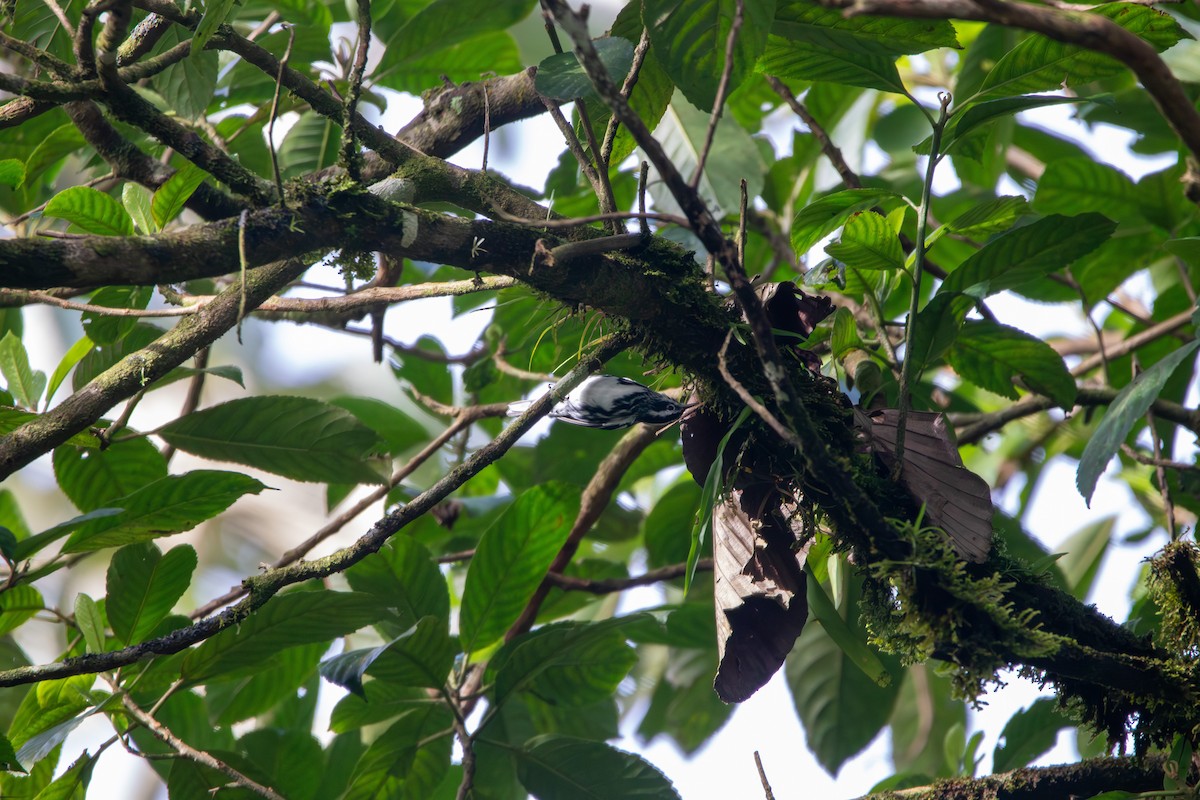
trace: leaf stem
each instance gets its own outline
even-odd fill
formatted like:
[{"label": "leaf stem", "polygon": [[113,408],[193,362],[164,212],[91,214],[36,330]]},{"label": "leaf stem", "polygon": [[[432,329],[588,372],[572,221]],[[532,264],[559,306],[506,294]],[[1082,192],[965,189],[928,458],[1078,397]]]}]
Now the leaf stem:
[{"label": "leaf stem", "polygon": [[931,146],[917,219],[917,227],[912,278],[912,290],[905,334],[905,354],[902,369],[899,396],[899,414],[895,448],[896,454],[895,477],[899,477],[899,473],[902,469],[907,415],[910,405],[911,384],[917,376],[914,375],[915,363],[913,347],[917,315],[919,308],[926,251],[926,240],[933,179],[939,157],[941,139],[948,117],[948,108],[953,96],[949,92],[939,93],[940,110],[937,121],[933,123]]}]

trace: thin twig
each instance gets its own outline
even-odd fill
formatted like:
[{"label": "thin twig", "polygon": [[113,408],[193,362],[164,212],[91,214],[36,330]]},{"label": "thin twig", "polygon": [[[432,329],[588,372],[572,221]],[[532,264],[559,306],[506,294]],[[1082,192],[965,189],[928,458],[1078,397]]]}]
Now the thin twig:
[{"label": "thin twig", "polygon": [[[658,212],[613,212],[566,219],[532,219],[517,217],[497,209],[492,213],[496,220],[533,228],[543,228],[548,230],[573,228],[602,221],[632,219],[661,221],[688,228],[688,220],[677,215]],[[644,204],[644,193],[641,200]]]},{"label": "thin twig", "polygon": [[281,205],[285,205],[285,196],[274,136],[274,125],[277,117],[283,79],[291,53],[295,38],[295,28],[291,25],[286,25],[289,35],[288,43],[282,57],[279,61],[274,90],[267,129],[267,144],[269,149],[278,198]]},{"label": "thin twig", "polygon": [[736,0],[734,14],[726,42],[723,68],[707,129],[705,139],[701,149],[695,171],[689,183],[693,191],[697,190],[703,176],[704,168],[712,147],[717,127],[721,117],[729,86],[734,63],[734,53],[737,37],[743,24],[744,14],[744,0]]},{"label": "thin twig", "polygon": [[[359,181],[361,177],[362,156],[359,152],[353,123],[361,93],[363,77],[367,63],[371,38],[371,17],[370,0],[357,0],[358,27],[355,57],[349,78],[349,84],[344,106],[345,110],[342,132],[342,160],[350,178],[355,181]],[[278,93],[282,75],[279,75],[276,84],[276,93]]]},{"label": "thin twig", "polygon": [[[546,579],[551,585],[565,591],[577,591],[600,595],[613,594],[633,588],[652,585],[682,577],[687,573],[688,566],[685,562],[647,571],[641,575],[624,578],[589,580],[552,572],[547,574]],[[705,558],[697,561],[696,570],[702,572],[710,571],[714,568],[712,559]]]},{"label": "thin twig", "polygon": [[[126,711],[158,739],[170,747],[181,756],[198,764],[220,772],[231,780],[233,784],[247,789],[269,800],[286,800],[272,789],[262,785],[205,751],[197,749],[189,745],[169,730],[164,724],[137,705],[129,695],[122,692],[121,698]],[[114,684],[113,691],[119,691],[119,687]]]},{"label": "thin twig", "polygon": [[765,800],[775,800],[773,792],[765,772],[760,756],[759,751],[755,750],[753,754],[759,778],[765,794]]},{"label": "thin twig", "polygon": [[[194,366],[195,372],[191,377],[183,405],[180,411],[179,417],[183,417],[194,412],[199,406],[206,375],[206,369],[210,352],[210,347],[204,347],[197,352],[194,358]],[[175,446],[168,442],[163,447],[161,452],[165,462],[169,462],[172,458],[176,451]]]},{"label": "thin twig", "polygon": [[[630,70],[621,86],[621,94],[627,99],[631,97],[650,47],[648,28],[643,27],[639,42],[635,48]],[[610,165],[612,151],[614,146],[620,123],[616,115],[611,115],[608,122],[600,151],[600,161],[605,169]]]}]

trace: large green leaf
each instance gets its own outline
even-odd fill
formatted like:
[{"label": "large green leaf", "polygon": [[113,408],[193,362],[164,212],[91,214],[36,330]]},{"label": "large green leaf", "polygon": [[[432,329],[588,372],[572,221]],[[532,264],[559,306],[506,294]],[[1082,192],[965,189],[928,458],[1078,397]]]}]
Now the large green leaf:
[{"label": "large green leaf", "polygon": [[1071,262],[1097,248],[1110,237],[1116,228],[1116,223],[1099,213],[1087,213],[1074,216],[1052,215],[994,238],[950,273],[939,289],[939,293],[961,292],[979,298],[1014,288],[1068,266]]},{"label": "large green leaf", "polygon": [[484,534],[470,563],[463,592],[460,623],[463,651],[469,653],[476,652],[496,642],[515,620],[545,575],[551,563],[570,532],[578,504],[578,489],[559,483],[546,483],[524,492],[508,507]]},{"label": "large green leaf", "polygon": [[429,705],[424,708],[407,711],[386,731],[373,741],[356,765],[349,789],[343,800],[380,800],[384,798],[413,799],[429,797],[441,781],[450,765],[452,739],[449,734],[452,722],[450,712],[443,706]]},{"label": "large green leaf", "polygon": [[[1006,53],[984,79],[980,92],[1014,95],[1059,88],[1065,81],[1068,86],[1075,86],[1120,72],[1124,67],[1111,57],[1083,47],[1062,43],[1038,34],[1032,34]],[[1160,52],[1179,41],[1185,34],[1177,22],[1168,14],[1149,7],[1130,3],[1110,3],[1094,7],[1090,13],[1106,17],[1144,39]]]},{"label": "large green leaf", "polygon": [[278,396],[257,396],[234,400],[196,412],[171,422],[159,431],[162,438],[177,448],[205,458],[235,462],[301,481],[342,483],[351,482],[382,482],[382,477],[363,461],[378,445],[378,436],[347,411],[310,398]]},{"label": "large green leaf", "polygon": [[1054,746],[1059,729],[1073,725],[1058,709],[1058,704],[1053,698],[1039,698],[1028,707],[1018,711],[1009,719],[1000,735],[1000,740],[993,753],[993,772],[1001,773],[1027,766]]},{"label": "large green leaf", "polygon": [[64,190],[56,195],[48,202],[44,211],[45,215],[65,219],[87,232],[107,236],[132,236],[134,232],[133,221],[119,201],[104,193],[90,187],[82,186],[75,186]]},{"label": "large green leaf", "polygon": [[1102,421],[1088,442],[1080,459],[1076,482],[1080,492],[1089,504],[1098,479],[1136,422],[1143,417],[1174,371],[1200,347],[1200,341],[1193,341],[1178,348],[1136,377],[1124,387],[1108,408]]},{"label": "large green leaf", "polygon": [[286,648],[273,657],[270,663],[256,668],[253,674],[232,677],[227,680],[211,680],[205,686],[205,698],[209,712],[221,725],[231,725],[292,703],[297,699],[297,690],[316,673],[321,656],[329,649],[328,642],[321,641],[309,644]]},{"label": "large green leaf", "polygon": [[[717,86],[724,70],[728,39],[736,8],[735,0],[644,0],[642,13],[656,57],[667,73],[691,103],[706,112],[711,111],[716,99]],[[745,4],[742,26],[735,42],[728,89],[736,89],[751,71],[765,48],[775,9],[775,0],[757,0]]]},{"label": "large green leaf", "polygon": [[0,372],[6,381],[6,389],[20,405],[29,410],[36,410],[47,382],[46,375],[42,372],[33,370],[22,340],[10,330],[0,340]]},{"label": "large green leaf", "polygon": [[871,211],[864,211],[853,215],[845,225],[839,241],[826,246],[825,250],[832,257],[855,269],[866,270],[898,270],[903,266],[905,258],[897,233],[883,216]]},{"label": "large green leaf", "polygon": [[904,94],[906,90],[898,72],[893,55],[881,52],[872,54],[851,52],[835,47],[831,41],[812,41],[798,42],[771,35],[766,51],[758,64],[758,71],[781,77],[839,84]]},{"label": "large green leaf", "polygon": [[384,42],[380,71],[384,71],[409,61],[424,58],[492,31],[503,31],[526,17],[535,5],[527,0],[434,0],[398,26],[389,22],[386,16],[377,19],[373,30]]},{"label": "large green leaf", "polygon": [[839,9],[830,8],[809,0],[780,0],[771,32],[791,41],[820,43],[831,42],[843,49],[866,54],[881,52],[897,55],[919,53],[939,47],[961,48],[952,24],[948,20],[912,19],[869,15],[847,16]]},{"label": "large green leaf", "polygon": [[851,189],[833,193],[810,203],[796,214],[791,227],[791,243],[798,256],[802,256],[819,241],[842,225],[853,214],[899,196],[895,192],[884,189]]},{"label": "large green leaf", "polygon": [[278,149],[277,153],[281,172],[285,178],[292,178],[328,167],[337,163],[340,139],[340,129],[333,121],[312,111],[307,111],[300,114],[298,121],[289,129]]},{"label": "large green leaf", "polygon": [[[698,189],[717,217],[736,212],[740,202],[740,181],[746,179],[748,196],[754,198],[762,189],[766,166],[754,141],[743,128],[724,116],[718,124]],[[667,155],[687,179],[694,173],[707,135],[710,116],[676,96],[666,110],[655,133]],[[662,181],[655,181],[648,189],[657,206],[666,211],[677,211],[678,205]]]},{"label": "large green leaf", "polygon": [[1045,342],[1016,328],[985,320],[970,320],[962,327],[947,353],[947,360],[963,377],[988,390],[1015,400],[1019,396],[1012,378],[1020,376],[1031,390],[1050,397],[1060,408],[1073,408],[1076,392],[1075,383],[1061,356]]},{"label": "large green leaf", "polygon": [[489,665],[489,672],[495,672],[495,704],[503,703],[517,691],[527,691],[553,705],[582,706],[612,696],[637,659],[636,652],[626,643],[622,628],[634,621],[629,618],[616,618],[596,623],[562,622],[544,626],[506,646]]},{"label": "large green leaf", "polygon": [[258,481],[240,473],[206,470],[197,470],[181,475],[164,477],[125,496],[113,499],[112,505],[122,509],[121,513],[88,521],[74,532],[63,547],[64,553],[89,552],[104,548],[142,542],[188,530],[222,512],[245,494],[257,494],[267,487]]},{"label": "large green leaf", "polygon": [[346,571],[346,579],[354,591],[374,595],[383,606],[393,610],[395,616],[384,621],[382,626],[391,638],[399,635],[427,616],[437,617],[445,628],[448,624],[450,603],[446,580],[426,548],[412,537],[398,536],[391,539],[380,551],[365,558]]},{"label": "large green leaf", "polygon": [[1087,211],[1097,211],[1119,220],[1140,218],[1142,205],[1137,196],[1137,190],[1131,179],[1119,170],[1091,159],[1070,158],[1051,161],[1038,182],[1037,192],[1033,200],[1033,208],[1042,213],[1076,214]]},{"label": "large green leaf", "polygon": [[434,617],[424,617],[414,626],[396,638],[378,647],[352,651],[334,657],[322,663],[320,670],[323,677],[365,698],[363,675],[368,674],[390,685],[436,688],[443,686],[447,675],[459,651],[456,642],[447,633],[444,621]]},{"label": "large green leaf", "polygon": [[270,780],[269,785],[281,795],[289,800],[323,800],[317,793],[325,768],[325,760],[321,745],[310,732],[275,728],[264,728],[247,733],[239,739],[239,745],[256,769],[262,771]]},{"label": "large green leaf", "polygon": [[[561,102],[568,102],[578,98],[592,99],[596,97],[591,80],[573,51],[549,56],[538,65],[535,83],[538,92]],[[620,86],[632,65],[634,46],[628,40],[617,37],[606,37],[593,42],[598,54],[605,67],[610,78],[616,85]]]},{"label": "large green leaf", "polygon": [[181,545],[171,549],[164,555],[153,542],[144,542],[123,547],[114,554],[107,572],[107,590],[106,611],[114,634],[126,644],[135,644],[145,639],[167,615],[188,588],[197,563],[196,551],[189,545]]},{"label": "large green leaf", "polygon": [[691,478],[685,477],[660,497],[643,521],[642,532],[650,567],[659,567],[684,561],[687,557],[689,546],[688,538],[680,534],[693,528],[700,501],[701,489]]},{"label": "large green leaf", "polygon": [[285,648],[328,640],[351,633],[374,622],[388,613],[373,596],[360,593],[321,590],[293,592],[277,596],[238,625],[229,627],[191,651],[183,661],[181,675],[191,683],[201,683],[218,676],[232,673],[267,662],[279,651]]},{"label": "large green leaf", "polygon": [[115,505],[111,501],[128,495],[168,475],[167,461],[147,438],[139,437],[118,441],[103,449],[87,448],[65,445],[55,449],[53,456],[53,468],[59,486],[75,506],[84,512]]},{"label": "large green leaf", "polygon": [[0,635],[4,635],[19,627],[36,613],[46,607],[40,591],[32,586],[25,584],[17,584],[0,593]]},{"label": "large green leaf", "polygon": [[[99,312],[85,312],[81,317],[85,332],[88,338],[97,345],[111,345],[132,332],[137,325],[137,318],[106,314]],[[96,291],[89,300],[89,304],[117,309],[145,309],[154,294],[153,287],[119,286],[107,286]]]},{"label": "large green leaf", "polygon": [[[883,687],[859,667],[822,625],[807,625],[787,658],[786,675],[795,708],[805,728],[808,746],[822,766],[830,773],[836,773],[842,764],[868,744],[887,722],[899,692],[899,681]],[[857,578],[843,579],[842,621],[865,648],[866,635],[856,620],[861,589]],[[810,586],[819,582],[810,578]]]},{"label": "large green leaf", "polygon": [[368,427],[375,431],[386,445],[386,452],[394,454],[400,453],[418,444],[423,444],[426,438],[426,431],[423,425],[397,408],[379,400],[365,397],[339,397],[330,401],[331,405],[347,410]]},{"label": "large green leaf", "polygon": [[510,74],[520,71],[524,65],[516,42],[510,33],[499,31],[480,35],[448,48],[414,56],[397,63],[384,51],[380,69],[375,78],[379,85],[415,94],[445,85],[443,77],[459,82],[474,81],[489,73]]},{"label": "large green leaf", "polygon": [[[190,57],[181,61],[153,78],[153,84],[172,110],[188,120],[195,120],[201,118],[212,101],[219,71],[218,53],[213,51],[198,52],[198,43],[194,42]],[[199,30],[195,38],[200,37]]]},{"label": "large green leaf", "polygon": [[186,162],[183,166],[154,192],[151,204],[151,211],[154,222],[161,229],[178,215],[192,195],[208,176],[207,172],[191,162]]},{"label": "large green leaf", "polygon": [[642,800],[678,800],[679,796],[668,779],[657,769],[639,756],[619,750],[603,743],[563,736],[547,735],[528,742],[524,748],[516,752],[518,775],[523,787],[539,798],[572,798],[576,800],[613,800],[617,798],[638,798]]}]

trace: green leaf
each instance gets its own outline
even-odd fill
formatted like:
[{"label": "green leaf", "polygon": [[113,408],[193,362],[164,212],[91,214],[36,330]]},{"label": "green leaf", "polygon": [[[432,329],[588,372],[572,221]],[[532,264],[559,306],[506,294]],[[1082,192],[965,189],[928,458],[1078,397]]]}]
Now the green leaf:
[{"label": "green leaf", "polygon": [[[785,671],[794,706],[804,726],[809,748],[828,773],[835,774],[842,764],[868,744],[887,722],[899,692],[899,681],[884,687],[867,675],[833,638],[825,625],[806,625],[787,659]],[[845,582],[844,613],[855,616],[858,608],[859,581],[852,579]],[[839,615],[861,647],[865,647],[866,634],[857,625]],[[809,577],[809,606],[815,613],[813,586],[819,586],[819,580]]]},{"label": "green leaf", "polygon": [[444,620],[433,617],[426,617],[398,637],[377,647],[350,651],[321,662],[320,674],[326,679],[366,699],[362,677],[368,673],[377,679],[394,685],[436,688],[443,686],[458,652],[457,646],[447,633]]},{"label": "green leaf", "polygon": [[1191,267],[1200,267],[1200,237],[1185,237],[1169,240],[1163,244],[1164,249],[1179,257]]},{"label": "green leaf", "polygon": [[5,378],[7,390],[20,405],[30,410],[36,410],[46,385],[46,377],[44,373],[32,369],[22,340],[10,330],[0,340],[0,372]]},{"label": "green leaf", "polygon": [[560,483],[553,482],[536,486],[520,495],[483,534],[468,569],[462,600],[460,623],[463,652],[477,652],[497,641],[516,619],[542,580],[554,558],[570,533],[578,502],[578,489]]},{"label": "green leaf", "polygon": [[309,731],[283,730],[276,728],[264,728],[249,732],[239,739],[239,745],[255,768],[263,771],[270,780],[269,785],[281,795],[289,800],[323,800],[316,794],[325,770],[325,758],[320,744]]},{"label": "green leaf", "polygon": [[548,734],[529,741],[523,749],[515,752],[520,783],[532,794],[542,798],[572,798],[576,800],[610,800],[614,798],[638,798],[642,800],[678,800],[679,796],[668,779],[656,768],[639,756],[619,750],[604,743]]},{"label": "green leaf", "polygon": [[25,163],[25,186],[30,186],[54,165],[60,162],[66,157],[76,153],[88,146],[82,134],[74,124],[68,123],[53,131],[42,140],[30,154]]},{"label": "green leaf", "polygon": [[849,660],[853,664],[875,683],[883,688],[892,684],[892,676],[872,648],[868,645],[861,629],[848,623],[836,607],[819,580],[807,565],[808,581],[807,598],[812,615],[825,631],[828,636],[841,650]]},{"label": "green leaf", "polygon": [[379,85],[416,94],[443,85],[443,76],[453,81],[477,81],[485,73],[510,74],[520,71],[524,65],[515,40],[509,33],[502,31],[484,34],[448,48],[416,55],[406,59],[401,63],[394,63],[389,51],[384,52],[381,59],[381,68],[374,77]]},{"label": "green leaf", "polygon": [[284,648],[324,641],[348,634],[374,622],[387,613],[373,596],[358,593],[319,590],[294,592],[276,596],[240,624],[227,628],[189,652],[182,665],[181,674],[189,683],[202,683],[214,677],[262,664]]},{"label": "green leaf", "polygon": [[164,440],[182,450],[206,458],[243,464],[299,481],[340,483],[359,482],[379,483],[384,479],[364,462],[367,456],[376,450],[379,440],[377,435],[347,411],[310,398],[278,396],[256,396],[231,401],[190,414],[166,425],[159,433]]},{"label": "green leaf", "polygon": [[[596,96],[591,80],[573,51],[548,56],[538,66],[534,85],[539,93],[559,101],[568,102],[577,98],[592,99]],[[620,86],[632,65],[634,45],[625,39],[616,37],[606,37],[594,41],[594,46],[610,77],[616,85]]]},{"label": "green leaf", "polygon": [[16,188],[20,187],[25,179],[25,166],[24,162],[18,159],[0,159],[0,185]]},{"label": "green leaf", "polygon": [[0,635],[5,635],[16,629],[46,606],[39,590],[27,584],[18,584],[0,592]]},{"label": "green leaf", "polygon": [[[1073,87],[1121,72],[1125,68],[1112,57],[1079,46],[1062,43],[1034,33],[1008,51],[991,70],[983,82],[980,92],[1013,95],[1060,88],[1062,84]],[[1176,21],[1168,14],[1149,7],[1126,3],[1112,3],[1096,6],[1089,12],[1109,19],[1144,39],[1159,53],[1177,42],[1186,34]]]},{"label": "green leaf", "polygon": [[[717,218],[736,211],[740,203],[740,181],[746,179],[748,196],[754,198],[762,189],[766,166],[753,140],[743,128],[727,117],[722,117],[717,127],[712,146],[698,189]],[[686,178],[690,178],[698,164],[707,134],[710,116],[676,96],[665,112],[655,134],[667,155]],[[676,212],[679,206],[661,181],[653,181],[653,171],[649,191],[657,207],[669,212]]]},{"label": "green leaf", "polygon": [[[644,0],[642,15],[649,32],[653,50],[660,64],[691,103],[705,112],[711,111],[715,102],[718,84],[723,74],[729,34],[736,8],[735,0]],[[745,4],[742,26],[734,44],[731,72],[728,85],[729,91],[736,89],[753,70],[766,45],[775,10],[775,0],[757,0]]]},{"label": "green leaf", "polygon": [[434,0],[405,21],[397,28],[385,18],[376,17],[375,31],[384,42],[381,70],[388,70],[394,65],[435,55],[446,49],[493,31],[502,31],[517,23],[530,13],[532,5],[525,0]]},{"label": "green leaf", "polygon": [[137,183],[127,182],[122,187],[121,203],[135,224],[136,232],[145,235],[159,232],[160,228],[154,220],[151,211],[151,204],[153,193],[145,187]]},{"label": "green leaf", "polygon": [[895,64],[895,56],[883,53],[869,54],[852,52],[836,48],[830,41],[796,42],[772,35],[769,39],[766,51],[758,63],[758,71],[779,77],[846,85],[903,94],[907,93]]},{"label": "green leaf", "polygon": [[[128,335],[138,326],[137,317],[126,317],[89,311],[82,314],[81,319],[85,333],[90,341],[100,346],[111,345]],[[153,287],[123,286],[107,286],[95,292],[89,300],[89,304],[117,309],[145,309],[154,294]]]},{"label": "green leaf", "polygon": [[348,582],[355,591],[374,595],[382,607],[387,607],[393,611],[395,618],[386,620],[383,626],[389,636],[394,637],[416,625],[418,621],[427,616],[432,616],[441,620],[444,627],[449,622],[450,599],[446,580],[426,548],[412,537],[399,536],[393,538],[378,552],[369,556],[348,569],[345,574]]},{"label": "green leaf", "polygon": [[947,20],[918,20],[879,16],[845,16],[840,9],[829,8],[808,0],[781,0],[776,13],[772,33],[791,41],[815,43],[831,42],[840,49],[866,54],[884,52],[894,55],[921,53],[939,47],[961,48],[953,25]]},{"label": "green leaf", "polygon": [[1052,215],[994,238],[966,260],[943,281],[938,293],[961,292],[980,299],[1023,284],[1062,269],[1078,258],[1094,250],[1106,241],[1116,229],[1116,223],[1098,213],[1087,213],[1071,217]]},{"label": "green leaf", "polygon": [[121,513],[123,509],[115,508],[99,508],[61,523],[39,533],[18,541],[13,550],[13,560],[23,560],[36,553],[48,545],[67,535],[78,528],[91,521],[115,516]]},{"label": "green leaf", "polygon": [[1091,159],[1069,158],[1050,161],[1038,182],[1037,192],[1033,200],[1033,208],[1042,213],[1076,214],[1088,211],[1098,211],[1116,219],[1125,220],[1141,218],[1142,203],[1138,200],[1136,187],[1131,179],[1119,170]]},{"label": "green leaf", "polygon": [[1000,735],[1000,741],[993,753],[993,773],[1001,773],[1027,766],[1054,746],[1060,728],[1072,726],[1058,711],[1056,700],[1049,698],[1038,698],[1029,707],[1018,711],[1009,719]]},{"label": "green leaf", "polygon": [[1000,196],[985,201],[974,206],[951,221],[946,227],[955,232],[969,237],[985,237],[1011,229],[1016,221],[1030,213],[1028,201],[1023,196]]},{"label": "green leaf", "polygon": [[87,232],[107,236],[132,236],[134,232],[133,221],[120,203],[112,197],[95,189],[84,186],[75,186],[58,193],[46,205],[44,215],[65,219]]},{"label": "green leaf", "polygon": [[502,704],[517,692],[529,692],[552,705],[580,707],[612,696],[637,659],[637,653],[627,644],[623,627],[643,621],[644,615],[611,619],[595,623],[561,622],[544,626],[514,641],[501,650],[489,665],[489,673],[495,672],[495,704]]},{"label": "green leaf", "polygon": [[6,736],[0,735],[0,770],[15,772],[28,772],[21,765],[17,759],[14,748]]},{"label": "green leaf", "polygon": [[894,191],[877,189],[851,189],[833,193],[811,203],[796,214],[791,227],[791,243],[798,256],[803,256],[819,241],[842,225],[853,214],[870,208],[890,199],[900,197]]},{"label": "green leaf", "polygon": [[35,800],[71,800],[85,795],[98,756],[90,756],[86,750],[66,771],[38,794]]},{"label": "green leaf", "polygon": [[827,254],[853,268],[865,270],[896,270],[903,266],[905,257],[896,233],[883,216],[871,211],[865,211],[854,214],[845,225],[839,241],[826,246],[825,250]]},{"label": "green leaf", "polygon": [[90,339],[85,336],[77,340],[63,357],[51,376],[46,393],[46,401],[48,405],[52,401],[58,389],[67,376],[79,361],[91,351],[93,344]]},{"label": "green leaf", "polygon": [[216,33],[220,25],[225,22],[235,4],[235,0],[205,0],[203,16],[196,28],[189,57],[193,59],[202,58],[204,49],[206,45]]},{"label": "green leaf", "polygon": [[190,529],[222,512],[245,493],[257,494],[267,487],[253,478],[237,473],[208,470],[197,470],[181,475],[162,478],[112,502],[124,510],[119,514],[87,522],[71,535],[63,549],[64,553],[84,552],[146,541]]},{"label": "green leaf", "polygon": [[[266,713],[274,709],[297,708],[298,690],[316,675],[320,659],[329,648],[328,642],[317,642],[284,649],[274,656],[268,664],[259,666],[250,674],[245,674],[224,680],[211,680],[205,686],[205,700],[208,712],[221,725],[228,726]],[[273,721],[278,726],[284,724],[280,716],[276,716]]]},{"label": "green leaf", "polygon": [[[643,121],[649,129],[655,130],[668,106],[675,87],[652,49],[647,52],[629,100],[630,107]],[[628,3],[618,14],[610,30],[610,35],[634,42],[640,41],[643,28],[640,3]],[[610,163],[619,164],[636,149],[636,142],[624,126],[619,126],[611,154]],[[603,103],[590,104],[588,109],[597,141],[602,141],[611,116],[611,110]],[[586,142],[586,136],[580,127],[580,140]],[[621,75],[617,82],[622,83],[625,77]],[[572,175],[578,166],[572,165]]]},{"label": "green leaf", "polygon": [[1081,601],[1085,601],[1090,592],[1104,557],[1110,545],[1116,520],[1115,516],[1109,516],[1086,525],[1070,535],[1061,545],[1063,552],[1057,563],[1071,594]]},{"label": "green leaf", "polygon": [[75,506],[84,512],[118,504],[112,502],[168,475],[167,463],[156,447],[146,438],[135,438],[116,442],[104,449],[91,449],[65,445],[55,449],[53,456],[53,467],[59,486]]},{"label": "green leaf", "polygon": [[1060,408],[1073,408],[1076,394],[1076,385],[1061,356],[1043,341],[1016,328],[985,320],[970,320],[964,325],[947,353],[947,360],[963,377],[981,387],[1013,400],[1020,396],[1012,382],[1015,376],[1020,376],[1032,391],[1051,397]]},{"label": "green leaf", "polygon": [[377,433],[385,445],[385,453],[398,454],[418,444],[424,444],[427,437],[426,431],[423,425],[397,408],[382,401],[364,397],[339,397],[330,401],[331,405],[347,410],[368,427]]},{"label": "green leaf", "polygon": [[76,597],[74,608],[75,623],[83,635],[86,651],[90,653],[99,653],[105,651],[105,623],[98,605],[91,597],[84,593],[79,593]]},{"label": "green leaf", "polygon": [[188,200],[209,175],[206,171],[190,162],[185,162],[183,166],[154,192],[151,204],[151,213],[154,221],[160,230],[180,213]]},{"label": "green leaf", "polygon": [[430,705],[424,708],[405,711],[390,728],[373,741],[355,766],[350,787],[343,800],[382,800],[386,798],[428,798],[441,781],[450,765],[452,739],[447,733],[452,723],[450,712],[443,707]]},{"label": "green leaf", "polygon": [[128,356],[156,341],[166,331],[145,322],[138,322],[122,338],[110,345],[96,345],[78,361],[72,377],[72,386],[78,392],[95,378]]},{"label": "green leaf", "polygon": [[277,152],[281,171],[285,178],[292,178],[328,167],[337,163],[340,134],[340,128],[330,120],[311,111],[300,113],[299,120],[288,130]]},{"label": "green leaf", "polygon": [[144,542],[123,547],[114,554],[107,570],[107,592],[106,609],[114,634],[127,645],[141,642],[157,627],[187,590],[198,561],[196,551],[189,545],[181,545],[171,549],[164,555],[153,542]]},{"label": "green leaf", "polygon": [[1142,418],[1160,393],[1171,374],[1200,347],[1200,341],[1194,341],[1183,345],[1137,376],[1121,390],[1108,409],[1095,432],[1089,440],[1080,459],[1076,482],[1078,489],[1089,505],[1098,479],[1136,422]]},{"label": "green leaf", "polygon": [[673,486],[657,500],[643,521],[642,534],[650,567],[659,567],[684,561],[688,552],[688,540],[680,535],[680,531],[693,529],[700,501],[701,489],[691,478],[685,478]]},{"label": "green leaf", "polygon": [[213,51],[198,52],[199,45],[194,42],[188,58],[181,61],[153,78],[153,85],[174,112],[187,120],[197,120],[203,117],[209,105],[213,100],[219,72],[218,53]]}]

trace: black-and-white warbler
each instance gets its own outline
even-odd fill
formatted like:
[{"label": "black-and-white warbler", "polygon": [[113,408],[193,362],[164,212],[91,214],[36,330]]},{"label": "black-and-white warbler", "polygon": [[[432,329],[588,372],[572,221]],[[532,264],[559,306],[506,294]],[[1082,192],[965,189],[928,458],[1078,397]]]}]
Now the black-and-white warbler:
[{"label": "black-and-white warbler", "polygon": [[[575,425],[608,430],[629,427],[637,423],[664,424],[677,421],[689,407],[628,378],[608,375],[589,376],[549,412],[549,416]],[[509,404],[507,416],[518,416],[530,406],[531,401],[521,401]]]}]

